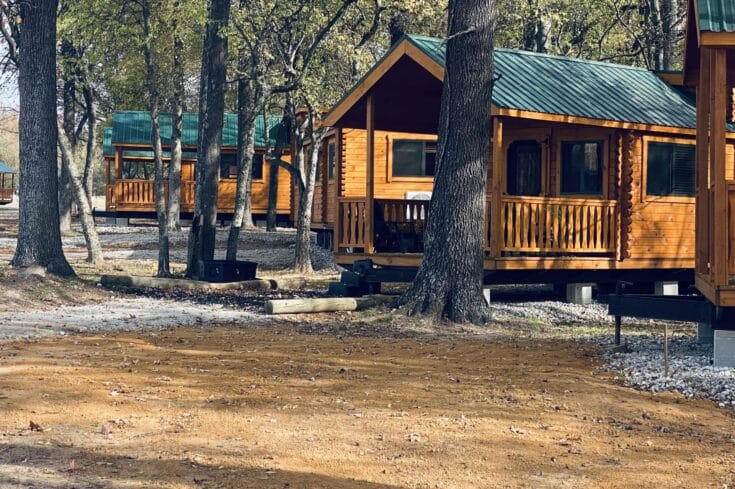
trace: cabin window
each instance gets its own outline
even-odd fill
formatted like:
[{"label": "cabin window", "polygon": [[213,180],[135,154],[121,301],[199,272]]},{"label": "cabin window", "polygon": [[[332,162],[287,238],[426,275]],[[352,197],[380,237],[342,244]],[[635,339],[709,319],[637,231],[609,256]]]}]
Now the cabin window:
[{"label": "cabin window", "polygon": [[237,155],[232,153],[225,154],[220,154],[220,178],[225,179],[231,179],[237,177]]},{"label": "cabin window", "polygon": [[[236,179],[238,174],[237,161],[237,153],[227,153],[221,154],[220,161],[220,178],[225,179]],[[251,173],[252,180],[263,180],[263,154],[259,154],[255,153],[253,157]]]},{"label": "cabin window", "polygon": [[334,178],[335,173],[336,151],[336,147],[335,143],[329,143],[328,148],[328,179],[331,180]]},{"label": "cabin window", "polygon": [[602,195],[603,165],[603,153],[604,143],[600,141],[576,141],[574,142],[562,142],[561,161],[561,194]]},{"label": "cabin window", "polygon": [[321,175],[322,167],[323,163],[324,153],[322,150],[319,155],[319,156],[316,168],[315,181],[316,184],[320,184],[321,180]]},{"label": "cabin window", "polygon": [[392,175],[395,177],[433,177],[435,172],[436,153],[437,149],[436,142],[429,141],[393,140],[393,152]]},{"label": "cabin window", "polygon": [[264,156],[263,154],[254,154],[252,164],[251,177],[253,181],[259,180],[263,180],[263,176]]},{"label": "cabin window", "polygon": [[695,144],[679,144],[652,142],[648,144],[647,169],[647,178],[646,191],[649,196],[666,196],[693,197],[695,193]]},{"label": "cabin window", "polygon": [[514,141],[508,149],[507,162],[507,192],[509,195],[526,196],[537,196],[541,194],[542,153],[541,144],[536,141]]}]

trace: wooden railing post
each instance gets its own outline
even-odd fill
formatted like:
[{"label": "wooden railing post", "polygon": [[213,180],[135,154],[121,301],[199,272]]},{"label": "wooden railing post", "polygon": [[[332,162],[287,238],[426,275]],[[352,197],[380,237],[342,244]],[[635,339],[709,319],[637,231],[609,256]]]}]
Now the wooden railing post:
[{"label": "wooden railing post", "polygon": [[501,217],[503,209],[501,204],[503,163],[504,159],[502,152],[503,142],[503,122],[497,116],[493,118],[493,142],[492,159],[491,163],[492,167],[491,196],[489,210],[490,215],[485,217],[489,220],[490,250],[490,256],[495,258],[500,256],[501,248],[501,242],[503,238],[502,221]]},{"label": "wooden railing post", "polygon": [[702,48],[700,58],[700,69],[697,95],[696,172],[697,195],[696,204],[696,259],[695,268],[697,273],[704,274],[708,273],[709,267],[709,148],[710,141],[709,136],[710,101],[711,96],[709,71],[710,65],[710,53],[709,48]]},{"label": "wooden railing post", "polygon": [[366,103],[366,132],[367,142],[366,181],[365,225],[365,254],[372,254],[374,250],[374,217],[373,213],[374,197],[375,136],[375,103],[373,91],[368,93]]},{"label": "wooden railing post", "polygon": [[340,200],[341,194],[342,170],[342,129],[338,127],[336,135],[337,139],[336,172],[334,204],[336,206],[333,230],[333,240],[334,254],[339,253],[340,249],[339,245],[341,237],[340,235],[341,231],[342,207]]},{"label": "wooden railing post", "polygon": [[711,82],[710,131],[710,156],[714,170],[714,194],[713,230],[714,254],[711,258],[711,268],[715,285],[720,286],[728,285],[728,275],[729,231],[727,192],[725,168],[726,156],[726,120],[724,112],[727,106],[727,51],[723,48],[714,48],[711,52],[711,65],[710,78]]}]

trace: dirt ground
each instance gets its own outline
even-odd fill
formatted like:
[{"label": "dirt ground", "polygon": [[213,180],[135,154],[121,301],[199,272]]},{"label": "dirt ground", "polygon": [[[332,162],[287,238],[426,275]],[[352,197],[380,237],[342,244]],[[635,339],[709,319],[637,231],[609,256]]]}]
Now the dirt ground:
[{"label": "dirt ground", "polygon": [[[162,299],[223,305],[247,313],[251,319],[220,325],[195,320],[174,329],[77,334],[19,341],[0,341],[0,489],[285,488],[407,489],[412,488],[735,488],[735,434],[732,410],[719,409],[711,402],[686,399],[676,394],[650,394],[627,388],[601,368],[597,347],[574,338],[580,332],[608,335],[609,325],[561,325],[552,330],[528,320],[470,328],[449,325],[429,326],[391,311],[327,314],[271,318],[261,315],[264,297],[242,293],[204,294],[144,293],[158,305]],[[101,267],[83,263],[83,249],[72,245],[73,265],[81,277],[69,280],[19,275],[0,264],[0,314],[26,310],[59,314],[58,306],[99,304],[142,295],[141,291],[107,291],[95,285],[100,273],[153,273],[150,259],[110,259]],[[15,215],[0,213],[0,257],[11,257]],[[319,294],[327,274],[314,277],[300,294]],[[124,251],[134,238],[110,239],[105,251]]]},{"label": "dirt ground", "polygon": [[527,487],[531,488],[732,487],[735,483],[735,442],[731,412],[714,408],[711,402],[685,400],[673,394],[650,395],[619,386],[606,374],[599,372],[591,349],[572,342],[541,342],[506,338],[502,340],[396,339],[304,334],[287,325],[264,328],[182,328],[164,332],[123,335],[76,337],[0,344],[0,487],[67,488],[463,488]]}]

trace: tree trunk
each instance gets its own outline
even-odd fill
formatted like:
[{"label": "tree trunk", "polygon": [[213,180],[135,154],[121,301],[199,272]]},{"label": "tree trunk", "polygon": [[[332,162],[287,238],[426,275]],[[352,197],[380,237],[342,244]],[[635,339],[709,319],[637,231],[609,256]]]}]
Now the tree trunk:
[{"label": "tree trunk", "polygon": [[672,70],[675,63],[677,48],[677,29],[676,25],[678,9],[677,0],[661,0],[662,45],[662,70]]},{"label": "tree trunk", "polygon": [[279,168],[278,161],[282,158],[286,145],[290,143],[292,132],[291,126],[293,122],[291,114],[295,114],[295,109],[292,92],[287,92],[286,96],[287,98],[283,117],[279,125],[277,139],[272,159],[269,164],[270,175],[269,180],[268,207],[266,225],[266,230],[270,232],[276,231],[277,221],[278,172]]},{"label": "tree trunk", "polygon": [[71,183],[75,201],[77,206],[88,253],[87,261],[95,264],[103,262],[103,255],[93,216],[90,202],[77,168],[74,153],[63,129],[59,134],[58,144],[61,151],[61,157],[63,172],[67,174],[68,179]]},{"label": "tree trunk", "polygon": [[[61,46],[63,83],[62,90],[63,112],[63,129],[69,141],[72,153],[76,156],[78,143],[76,135],[76,82],[75,49],[69,40],[63,40]],[[59,206],[60,226],[61,232],[70,232],[72,227],[72,207],[74,199],[74,192],[68,174],[63,169],[63,164],[59,160],[57,173],[59,178]]]},{"label": "tree trunk", "polygon": [[438,161],[425,238],[425,252],[415,280],[402,299],[409,314],[421,314],[439,318],[443,316],[454,322],[484,323],[490,319],[490,312],[482,293],[483,276],[485,193],[491,123],[489,113],[493,80],[493,47],[495,12],[495,0],[449,0],[449,36],[446,53],[446,66],[439,125]]},{"label": "tree trunk", "polygon": [[[227,240],[227,259],[232,261],[237,260],[237,244],[240,237],[240,231],[241,227],[253,228],[253,219],[251,201],[251,189],[253,170],[253,156],[255,152],[255,132],[256,104],[251,80],[240,80],[237,85],[237,188],[235,192],[235,211]],[[266,136],[268,132],[268,125],[266,121],[265,128]]]},{"label": "tree trunk", "polygon": [[279,168],[280,167],[276,164],[272,162],[270,164],[268,192],[268,204],[266,224],[266,231],[273,232],[277,230],[277,207]]},{"label": "tree trunk", "polygon": [[146,67],[146,83],[148,91],[151,122],[155,174],[154,178],[155,192],[155,204],[158,223],[159,241],[157,277],[170,277],[169,242],[169,237],[167,221],[167,212],[165,190],[165,183],[163,167],[161,135],[159,119],[159,99],[158,88],[156,84],[156,69],[153,58],[152,39],[150,28],[151,13],[149,0],[143,0],[143,29],[144,43],[143,48]]},{"label": "tree trunk", "polygon": [[230,0],[211,0],[203,56],[201,83],[197,164],[197,204],[190,239],[190,254],[187,265],[187,277],[198,277],[202,275],[203,261],[213,259],[216,233],[218,180],[219,175],[221,142],[224,113],[224,96],[226,83],[227,53],[227,39],[225,31],[229,18]]},{"label": "tree trunk", "polygon": [[97,160],[96,126],[96,109],[92,90],[87,79],[83,89],[83,93],[87,115],[87,134],[86,153],[83,177],[83,185],[88,202],[90,207],[93,207],[94,187],[94,165]]},{"label": "tree trunk", "polygon": [[301,183],[299,187],[299,206],[297,220],[296,242],[294,264],[294,270],[301,273],[313,273],[313,268],[311,260],[311,234],[310,230],[312,219],[313,199],[317,168],[319,161],[320,149],[323,137],[323,131],[316,132],[314,128],[316,115],[310,110],[308,125],[308,137],[310,144],[308,155],[309,166],[305,169],[303,163],[303,139],[297,142],[296,167],[300,170],[297,177]]},{"label": "tree trunk", "polygon": [[22,24],[20,30],[20,41],[23,51],[19,72],[18,87],[20,104],[19,127],[20,155],[19,209],[19,223],[17,245],[12,265],[16,267],[39,265],[57,275],[70,275],[74,274],[63,253],[59,223],[57,156],[56,88],[56,16],[57,0],[28,0],[20,3],[20,13]]},{"label": "tree trunk", "polygon": [[[184,77],[182,55],[184,44],[178,29],[178,20],[175,13],[172,26],[174,37],[173,72],[173,85],[174,89],[173,102],[171,148],[171,154],[169,168],[169,195],[167,224],[169,231],[178,231],[180,226],[181,178],[182,154],[182,137],[184,86]],[[176,0],[174,4],[174,13],[179,11],[180,1]]]}]

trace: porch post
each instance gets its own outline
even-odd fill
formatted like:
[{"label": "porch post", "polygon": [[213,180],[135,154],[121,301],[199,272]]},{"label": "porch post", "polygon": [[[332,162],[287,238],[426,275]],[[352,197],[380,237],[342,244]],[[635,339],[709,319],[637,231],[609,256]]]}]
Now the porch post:
[{"label": "porch post", "polygon": [[334,202],[336,206],[334,215],[333,236],[333,249],[335,254],[340,252],[339,245],[341,235],[342,203],[340,202],[341,192],[342,170],[342,129],[337,127],[336,136],[337,140],[336,157],[335,191],[334,189],[335,195]]},{"label": "porch post", "polygon": [[727,190],[725,170],[726,156],[726,129],[727,85],[726,81],[727,65],[726,50],[722,48],[714,48],[711,53],[711,71],[710,75],[712,84],[710,115],[711,124],[710,147],[710,158],[713,163],[715,196],[712,229],[712,237],[714,244],[714,253],[711,260],[713,276],[715,285],[722,286],[727,285],[728,279],[728,258],[729,238]]},{"label": "porch post", "polygon": [[372,254],[374,250],[374,217],[373,213],[374,199],[374,175],[375,153],[374,142],[375,122],[374,120],[375,104],[373,92],[368,92],[366,103],[366,133],[367,139],[366,144],[366,152],[367,156],[366,167],[366,177],[365,232],[365,254]]},{"label": "porch post", "polygon": [[709,267],[709,144],[710,100],[711,96],[709,71],[710,67],[710,52],[708,48],[701,48],[699,80],[696,97],[697,101],[696,167],[697,196],[696,203],[696,257],[695,272],[702,274],[708,273]]},{"label": "porch post", "polygon": [[496,115],[493,119],[493,136],[492,159],[491,163],[492,167],[491,198],[490,215],[486,217],[489,221],[491,241],[490,246],[490,254],[492,258],[496,258],[500,256],[501,250],[502,228],[501,216],[502,210],[502,201],[501,197],[502,187],[503,157],[502,153],[503,137],[503,121]]},{"label": "porch post", "polygon": [[116,150],[114,163],[115,175],[116,179],[122,179],[123,152],[122,147],[116,147]]}]

